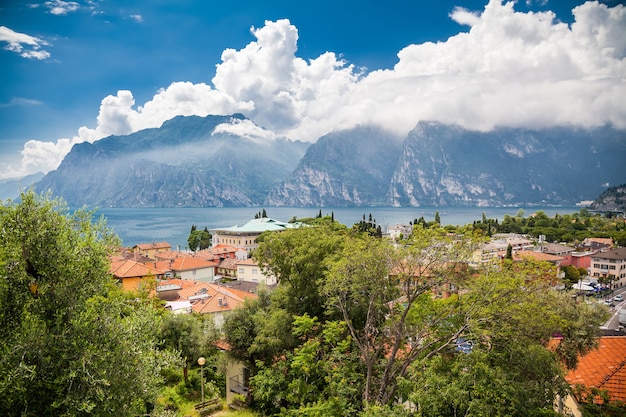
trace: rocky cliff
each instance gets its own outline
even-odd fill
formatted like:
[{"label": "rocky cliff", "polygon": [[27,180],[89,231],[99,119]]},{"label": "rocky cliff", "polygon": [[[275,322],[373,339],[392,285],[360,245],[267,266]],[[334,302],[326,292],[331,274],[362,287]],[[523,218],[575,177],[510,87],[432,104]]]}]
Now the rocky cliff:
[{"label": "rocky cliff", "polygon": [[283,139],[273,139],[274,135],[255,125],[257,136],[244,133],[242,126],[255,126],[242,115],[225,116],[176,117],[157,129],[148,129],[126,136],[112,136],[93,143],[83,143],[75,146],[56,171],[48,173],[37,185],[38,190],[51,190],[72,205],[131,207],[136,206],[164,207],[241,206],[491,206],[514,205],[573,205],[580,201],[593,199],[606,189],[606,184],[618,184],[626,181],[626,132],[607,127],[592,129],[556,128],[541,130],[502,128],[487,132],[477,132],[439,123],[421,122],[404,138],[398,138],[380,128],[364,126],[326,134],[313,144]]}]

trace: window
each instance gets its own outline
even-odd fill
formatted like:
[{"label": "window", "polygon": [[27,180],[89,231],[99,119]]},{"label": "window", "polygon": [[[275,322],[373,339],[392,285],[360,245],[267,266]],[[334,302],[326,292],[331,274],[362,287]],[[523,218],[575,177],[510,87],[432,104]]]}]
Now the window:
[{"label": "window", "polygon": [[257,274],[258,272],[256,268],[253,268],[252,270],[252,274]]},{"label": "window", "polygon": [[244,273],[244,268],[242,267],[241,266],[238,270],[239,273],[242,274]]}]

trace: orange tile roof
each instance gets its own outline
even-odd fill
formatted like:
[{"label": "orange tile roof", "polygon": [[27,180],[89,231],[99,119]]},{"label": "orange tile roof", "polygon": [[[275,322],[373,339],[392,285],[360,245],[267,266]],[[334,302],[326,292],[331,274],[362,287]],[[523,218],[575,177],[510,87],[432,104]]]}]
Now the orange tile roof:
[{"label": "orange tile roof", "polygon": [[518,260],[522,260],[533,259],[539,261],[550,262],[554,263],[556,262],[563,261],[565,257],[550,254],[546,253],[527,250],[521,251],[513,254],[513,259],[517,261]]},{"label": "orange tile roof", "polygon": [[[584,356],[580,358],[577,368],[571,371],[566,375],[566,379],[570,385],[574,386],[580,384],[588,388],[594,387],[608,392],[610,402],[619,401],[626,402],[626,336],[604,336],[599,339],[598,344],[598,348],[591,351]],[[593,401],[598,402],[599,398],[597,398]]]},{"label": "orange tile roof", "polygon": [[222,287],[215,284],[204,282],[200,282],[192,286],[179,291],[179,296],[181,300],[187,300],[192,296],[199,294],[204,288],[209,297],[192,303],[192,310],[197,313],[203,314],[224,312],[229,311],[242,305],[247,298],[256,298],[256,295],[248,292]]},{"label": "orange tile roof", "polygon": [[112,261],[110,267],[110,272],[117,278],[125,278],[144,277],[150,275],[156,276],[165,274],[163,273],[165,272],[155,267],[149,267],[144,264],[129,260],[125,260],[121,261]]},{"label": "orange tile roof", "polygon": [[201,269],[206,268],[213,268],[219,264],[217,262],[209,261],[203,259],[187,256],[189,257],[180,257],[173,260],[170,267],[172,271],[184,271]]},{"label": "orange tile roof", "polygon": [[178,251],[165,251],[155,254],[155,257],[160,260],[166,260],[175,259],[181,257],[189,257],[192,255]]},{"label": "orange tile roof", "polygon": [[171,248],[170,244],[166,242],[154,242],[150,243],[144,243],[135,245],[135,247],[139,248],[141,250],[160,249]]},{"label": "orange tile roof", "polygon": [[224,269],[237,270],[236,263],[239,262],[235,259],[231,258],[226,258],[219,264],[219,268]]},{"label": "orange tile roof", "polygon": [[220,253],[231,252],[236,252],[240,250],[242,250],[241,249],[231,245],[225,244],[219,244],[210,248],[211,251],[216,254]]}]

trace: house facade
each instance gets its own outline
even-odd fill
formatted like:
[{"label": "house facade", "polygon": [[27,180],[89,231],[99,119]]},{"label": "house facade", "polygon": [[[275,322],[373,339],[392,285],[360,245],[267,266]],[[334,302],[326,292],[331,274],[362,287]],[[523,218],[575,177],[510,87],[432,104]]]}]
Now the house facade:
[{"label": "house facade", "polygon": [[592,255],[591,256],[589,272],[590,277],[596,278],[600,280],[604,278],[611,278],[611,288],[618,288],[626,285],[626,248],[618,248],[605,251],[598,252]]},{"label": "house facade", "polygon": [[121,286],[125,291],[136,291],[140,289],[142,285],[150,284],[156,280],[164,278],[165,272],[155,267],[151,267],[141,263],[130,260],[120,260],[111,262],[110,267],[110,271],[114,278]]},{"label": "house facade", "polygon": [[224,228],[211,230],[213,246],[222,245],[230,245],[238,248],[245,249],[248,253],[257,248],[256,238],[265,231],[274,231],[279,232],[287,229],[301,227],[301,223],[287,223],[269,218],[258,218],[251,220],[242,226],[235,226]]},{"label": "house facade", "polygon": [[184,280],[189,280],[205,282],[213,282],[215,278],[215,270],[219,263],[190,256],[182,256],[174,259],[170,261],[170,268],[174,275]]},{"label": "house facade", "polygon": [[260,267],[253,259],[247,259],[243,260],[237,260],[235,263],[237,270],[236,276],[237,280],[256,283],[262,283],[271,286],[277,283],[276,277],[269,272]]},{"label": "house facade", "polygon": [[166,242],[154,242],[150,243],[146,243],[138,244],[133,247],[133,251],[147,257],[152,259],[156,259],[156,254],[163,252],[167,252],[171,251],[171,245]]}]

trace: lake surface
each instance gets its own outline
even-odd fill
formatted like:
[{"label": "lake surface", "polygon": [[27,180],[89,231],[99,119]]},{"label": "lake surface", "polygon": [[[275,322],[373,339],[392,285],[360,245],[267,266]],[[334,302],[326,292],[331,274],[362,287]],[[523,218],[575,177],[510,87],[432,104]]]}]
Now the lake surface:
[{"label": "lake surface", "polygon": [[[125,246],[161,241],[166,241],[176,248],[183,250],[187,247],[187,240],[192,224],[199,229],[211,229],[242,225],[254,218],[263,208],[107,208],[97,210],[97,216],[102,215],[106,218],[108,227],[114,230]],[[388,207],[322,208],[322,215],[334,215],[335,220],[349,227],[360,221],[364,214],[369,218],[369,214],[384,231],[395,224],[406,224],[423,216],[426,221],[432,221],[438,210],[443,225],[464,225],[482,219],[483,212],[487,218],[503,219],[506,214],[514,216],[522,209],[525,217],[542,209],[550,218],[557,214],[571,214],[579,211],[581,207],[534,207],[508,207],[496,208],[480,207],[474,208],[424,207],[402,208]],[[319,214],[320,208],[270,207],[265,209],[267,216],[285,222],[294,217],[299,218],[314,217]]]}]

